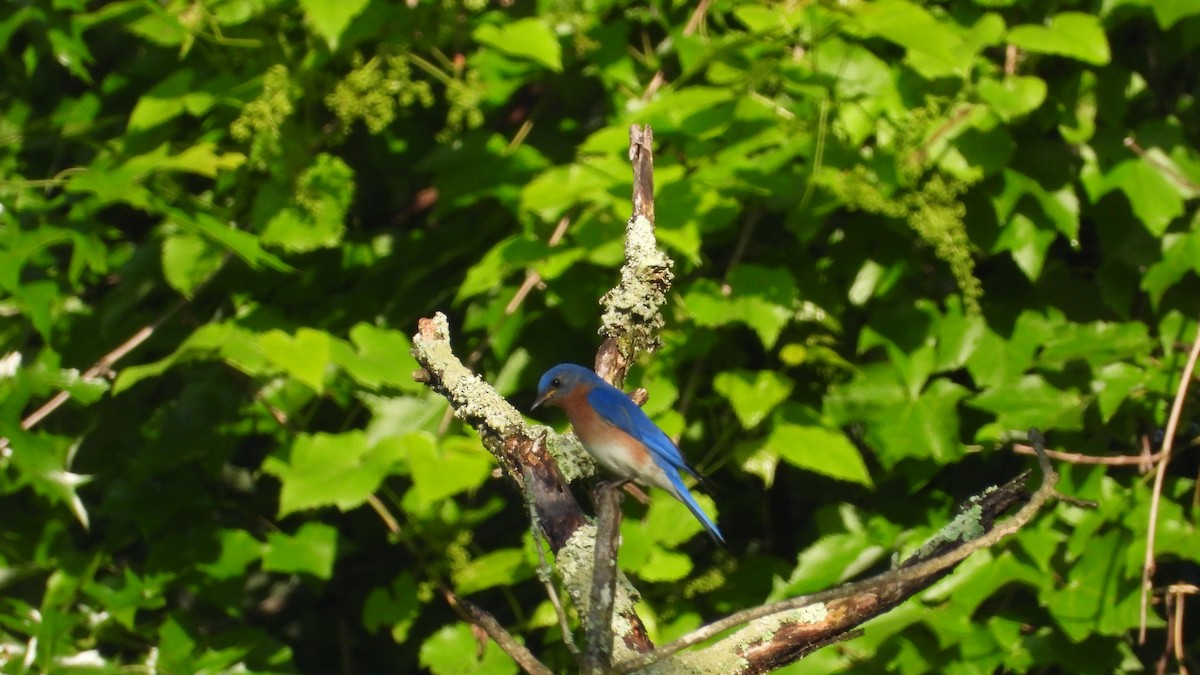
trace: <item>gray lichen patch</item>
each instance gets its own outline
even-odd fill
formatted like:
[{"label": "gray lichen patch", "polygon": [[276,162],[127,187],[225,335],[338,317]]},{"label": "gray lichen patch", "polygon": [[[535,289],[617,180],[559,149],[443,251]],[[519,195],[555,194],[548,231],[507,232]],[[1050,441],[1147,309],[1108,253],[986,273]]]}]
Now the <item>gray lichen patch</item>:
[{"label": "gray lichen patch", "polygon": [[457,417],[475,426],[482,426],[496,433],[502,434],[524,428],[525,422],[519,411],[498,394],[491,385],[465,367],[454,354],[449,343],[449,324],[445,315],[439,312],[413,338],[412,352],[417,361],[434,374],[436,380],[440,382],[439,390],[447,396]]},{"label": "gray lichen patch", "polygon": [[628,355],[642,350],[654,352],[660,345],[659,332],[664,324],[661,309],[666,304],[666,296],[673,280],[673,261],[657,246],[653,222],[640,214],[628,221],[626,235],[626,261],[621,270],[621,282],[600,300],[605,309],[602,319],[602,334],[619,338],[622,342],[622,348]]},{"label": "gray lichen patch", "polygon": [[[586,616],[593,576],[596,527],[589,524],[577,529],[556,556],[556,562],[565,587],[581,616]],[[634,607],[640,596],[624,574],[618,571],[616,591],[613,607],[614,659],[618,661],[636,655],[625,644],[624,636],[630,633],[632,626],[626,617],[635,616]]]}]

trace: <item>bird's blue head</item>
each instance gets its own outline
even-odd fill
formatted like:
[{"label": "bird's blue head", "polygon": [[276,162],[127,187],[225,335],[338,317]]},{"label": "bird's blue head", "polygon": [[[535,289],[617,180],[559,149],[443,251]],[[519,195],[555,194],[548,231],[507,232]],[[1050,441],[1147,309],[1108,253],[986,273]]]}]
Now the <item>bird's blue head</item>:
[{"label": "bird's blue head", "polygon": [[533,405],[532,410],[544,405],[559,405],[564,398],[575,390],[578,386],[594,384],[599,378],[593,371],[580,365],[565,363],[554,366],[543,375],[539,383],[537,399]]}]

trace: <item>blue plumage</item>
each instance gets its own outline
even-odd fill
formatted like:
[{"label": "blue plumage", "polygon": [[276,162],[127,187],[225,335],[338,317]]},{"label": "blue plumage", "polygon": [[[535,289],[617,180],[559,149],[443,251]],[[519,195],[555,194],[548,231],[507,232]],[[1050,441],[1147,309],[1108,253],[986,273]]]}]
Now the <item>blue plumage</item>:
[{"label": "blue plumage", "polygon": [[716,525],[703,511],[682,481],[681,472],[700,477],[666,434],[625,394],[605,381],[589,369],[573,364],[559,364],[545,373],[539,383],[538,398],[533,407],[544,404],[562,407],[566,412],[580,441],[599,464],[622,479],[633,479],[640,483],[659,487],[669,492],[686,506],[717,542],[724,543],[724,539]]}]

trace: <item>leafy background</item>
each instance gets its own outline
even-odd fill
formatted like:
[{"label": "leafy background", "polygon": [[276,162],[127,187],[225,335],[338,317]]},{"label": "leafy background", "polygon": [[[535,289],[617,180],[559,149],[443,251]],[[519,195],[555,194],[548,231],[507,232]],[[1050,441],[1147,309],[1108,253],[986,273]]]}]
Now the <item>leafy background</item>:
[{"label": "leafy background", "polygon": [[[1006,442],[1036,424],[1058,449],[1099,457],[1156,449],[1200,313],[1199,4],[1194,0],[699,3],[542,0],[535,2],[340,0],[19,0],[0,7],[0,437],[0,663],[6,671],[167,671],[515,673],[496,646],[480,647],[437,592],[448,587],[490,610],[557,670],[571,665],[543,590],[525,510],[470,431],[451,421],[445,402],[412,381],[409,340],[419,316],[448,311],[460,354],[520,407],[528,407],[539,372],[558,361],[590,362],[597,343],[598,297],[615,283],[628,207],[627,125],[651,123],[657,139],[658,233],[678,276],[662,350],[639,361],[630,384],[650,390],[649,412],[715,482],[710,495],[730,545],[715,550],[679,505],[657,493],[649,507],[627,502],[620,563],[644,594],[642,614],[659,642],[726,612],[826,586],[886,565],[952,517],[958,501],[1031,465]],[[1098,502],[1098,509],[1061,504],[1008,544],[974,556],[936,587],[869,625],[864,636],[813,654],[791,671],[983,672],[1055,669],[1085,673],[1153,667],[1166,645],[1162,603],[1151,606],[1146,645],[1137,644],[1139,591],[1152,481],[1139,467],[1062,463],[1064,493]],[[1159,512],[1156,587],[1197,581],[1195,406],[1189,403]],[[85,369],[147,327],[154,333],[107,373]],[[60,389],[70,402],[28,430],[20,421]],[[1196,601],[1189,600],[1184,651],[1196,654]]]}]

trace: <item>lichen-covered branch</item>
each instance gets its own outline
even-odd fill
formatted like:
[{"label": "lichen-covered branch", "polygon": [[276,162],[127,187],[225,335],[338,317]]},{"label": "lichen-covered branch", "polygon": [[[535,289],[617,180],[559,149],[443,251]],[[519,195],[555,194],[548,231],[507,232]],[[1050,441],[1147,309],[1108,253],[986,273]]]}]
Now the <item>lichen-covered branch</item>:
[{"label": "lichen-covered branch", "polygon": [[654,225],[652,128],[633,125],[630,129],[630,158],[633,165],[633,212],[626,226],[625,257],[620,282],[600,300],[604,310],[600,332],[605,338],[596,358],[596,373],[619,387],[632,361],[640,351],[655,352],[661,345],[659,333],[665,323],[661,311],[666,302],[673,278],[673,261],[657,246]]},{"label": "lichen-covered branch", "polygon": [[[763,673],[792,662],[820,646],[846,638],[848,631],[891,609],[944,576],[971,553],[991,546],[1025,526],[1054,496],[1058,478],[1046,455],[1044,437],[1035,429],[1030,431],[1030,439],[1037,452],[1043,475],[1038,489],[1029,496],[1024,487],[1028,472],[1001,486],[991,488],[969,500],[959,517],[946,526],[899,567],[866,580],[844,584],[836,588],[742,611],[706,626],[674,642],[617,665],[614,672],[629,673],[648,668],[669,671],[688,663],[710,663],[723,658],[722,673]],[[745,628],[706,649],[688,654],[676,655],[681,650],[744,624]],[[997,525],[995,521],[1002,513],[1028,496],[1028,502],[1012,517]]]},{"label": "lichen-covered branch", "polygon": [[[572,453],[582,453],[577,444],[568,442],[545,427],[530,427],[518,411],[477,375],[464,366],[450,346],[449,323],[443,314],[437,313],[434,317],[420,320],[418,333],[413,337],[413,354],[422,368],[413,376],[450,401],[455,415],[477,431],[486,447],[497,459],[505,473],[529,501],[541,529],[555,554],[559,572],[569,595],[581,612],[586,612],[592,579],[595,527],[589,524],[559,468],[560,461],[570,466]],[[644,627],[633,608],[638,593],[623,575],[619,575],[613,610],[614,658],[624,658],[652,648]],[[562,453],[555,457],[548,448],[552,444]]]}]

